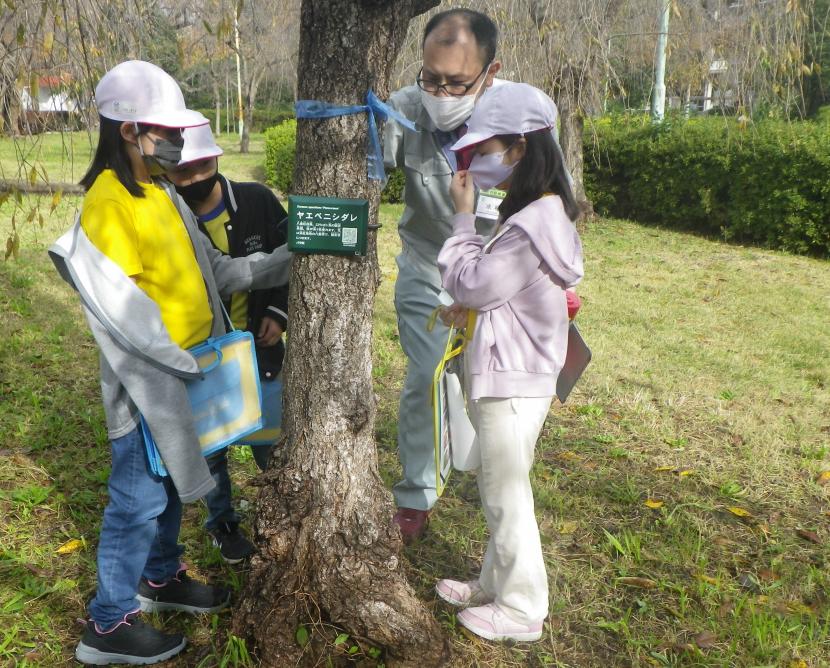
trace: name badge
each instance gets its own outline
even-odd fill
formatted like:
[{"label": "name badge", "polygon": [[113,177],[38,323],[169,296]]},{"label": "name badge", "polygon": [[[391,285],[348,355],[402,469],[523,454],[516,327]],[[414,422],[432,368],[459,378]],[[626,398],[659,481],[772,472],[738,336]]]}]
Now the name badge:
[{"label": "name badge", "polygon": [[492,189],[485,191],[480,191],[477,206],[475,214],[477,218],[481,218],[491,220],[497,220],[499,215],[498,207],[506,196],[507,192],[496,189]]}]

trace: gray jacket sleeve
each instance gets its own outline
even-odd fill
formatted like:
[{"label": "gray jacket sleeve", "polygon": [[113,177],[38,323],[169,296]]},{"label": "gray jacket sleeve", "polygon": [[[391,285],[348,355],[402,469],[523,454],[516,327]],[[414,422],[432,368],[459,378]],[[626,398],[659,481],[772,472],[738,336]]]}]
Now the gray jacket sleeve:
[{"label": "gray jacket sleeve", "polygon": [[[116,342],[104,326],[88,309],[84,308],[90,328],[102,355],[102,376],[114,375],[139,413],[143,415],[156,442],[157,447],[181,500],[185,503],[196,501],[216,486],[214,482],[200,447],[184,382],[179,378],[162,370],[127,351]],[[108,402],[105,397],[105,409],[113,410],[123,403]],[[108,423],[116,416],[107,415]]]},{"label": "gray jacket sleeve", "polygon": [[222,253],[214,247],[207,235],[199,231],[198,237],[204,251],[208,257],[220,296],[225,300],[237,292],[246,292],[253,289],[264,289],[287,284],[290,272],[292,255],[287,249],[286,245],[280,246],[270,253],[256,253],[243,257],[234,258]]},{"label": "gray jacket sleeve", "polygon": [[[384,165],[386,169],[393,169],[403,165],[404,137],[404,128],[399,123],[392,121],[387,121],[384,126],[384,140],[383,145]],[[396,94],[393,94],[388,101],[389,106],[397,111],[401,111]]]}]

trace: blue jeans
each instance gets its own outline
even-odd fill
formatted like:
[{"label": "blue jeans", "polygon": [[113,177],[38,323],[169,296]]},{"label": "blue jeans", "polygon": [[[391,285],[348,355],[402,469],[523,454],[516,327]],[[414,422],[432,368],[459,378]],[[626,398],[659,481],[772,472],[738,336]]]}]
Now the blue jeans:
[{"label": "blue jeans", "polygon": [[136,594],[141,576],[157,582],[164,582],[175,576],[178,570],[183,549],[178,543],[182,512],[182,505],[177,492],[169,477],[159,478],[150,472],[143,437],[138,429],[111,442],[112,466],[108,484],[109,502],[104,512],[97,553],[98,585],[96,594],[89,607],[89,615],[102,629],[107,630],[122,620],[125,615],[138,609]]},{"label": "blue jeans", "polygon": [[[227,449],[223,449],[207,457],[207,462],[212,476],[216,485],[204,498],[209,513],[204,527],[209,531],[224,523],[238,524],[240,520],[232,505],[232,497],[231,482],[228,469]],[[261,471],[265,469],[273,446],[251,446],[251,448],[255,462]]]}]

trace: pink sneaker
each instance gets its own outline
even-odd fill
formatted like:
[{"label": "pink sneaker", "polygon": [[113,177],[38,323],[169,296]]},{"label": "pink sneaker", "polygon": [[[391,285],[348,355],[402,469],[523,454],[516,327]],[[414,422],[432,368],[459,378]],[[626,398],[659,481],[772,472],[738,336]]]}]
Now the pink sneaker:
[{"label": "pink sneaker", "polygon": [[458,613],[457,618],[462,625],[477,635],[488,640],[495,641],[513,640],[518,641],[535,641],[540,639],[542,635],[542,621],[528,625],[516,622],[511,619],[494,603],[477,607],[468,608]]},{"label": "pink sneaker", "polygon": [[441,599],[454,606],[458,607],[479,606],[490,602],[494,600],[483,591],[478,581],[472,581],[462,582],[449,579],[441,579],[436,585],[436,592]]}]

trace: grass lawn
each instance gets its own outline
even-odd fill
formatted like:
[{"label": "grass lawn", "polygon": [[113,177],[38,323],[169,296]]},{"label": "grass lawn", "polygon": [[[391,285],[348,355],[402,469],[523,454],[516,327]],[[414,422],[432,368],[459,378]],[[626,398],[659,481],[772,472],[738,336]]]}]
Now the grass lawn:
[{"label": "grass lawn", "polygon": [[[533,483],[547,561],[552,608],[542,643],[501,647],[477,640],[457,628],[451,609],[436,600],[431,590],[437,577],[475,575],[487,540],[473,476],[456,473],[436,509],[428,539],[406,550],[411,581],[450,635],[457,666],[687,666],[817,668],[830,665],[830,494],[830,432],[830,263],[724,244],[617,220],[596,220],[583,233],[588,274],[579,291],[585,303],[578,319],[595,359],[569,403],[553,408],[538,446]],[[15,210],[20,234],[20,258],[0,263],[0,544],[0,666],[72,666],[72,652],[82,629],[77,621],[95,587],[95,548],[106,492],[109,458],[99,395],[96,349],[71,291],[60,282],[43,250],[70,222],[80,199],[61,199],[25,197],[0,204],[0,240],[7,238]],[[398,342],[392,301],[399,206],[384,206],[379,253],[384,278],[376,302],[374,372],[380,407],[376,436],[382,473],[390,486],[400,473],[396,455],[397,403],[405,366]],[[223,565],[201,529],[205,509],[196,503],[186,508],[182,538],[196,575],[240,585],[246,572]],[[232,650],[211,646],[211,629],[229,619],[225,613],[207,620],[175,615],[166,622],[188,632],[192,647],[171,666],[229,665]],[[246,449],[234,449],[232,469],[243,514],[252,513],[255,468]],[[47,173],[80,176],[87,163],[61,159],[65,138],[51,134],[39,144]],[[250,156],[225,155],[221,167],[233,179],[261,178],[262,140],[255,136]],[[10,178],[16,148],[0,142],[0,178]]]}]

